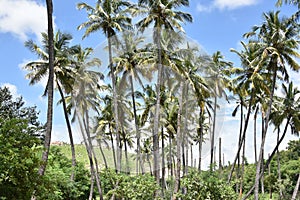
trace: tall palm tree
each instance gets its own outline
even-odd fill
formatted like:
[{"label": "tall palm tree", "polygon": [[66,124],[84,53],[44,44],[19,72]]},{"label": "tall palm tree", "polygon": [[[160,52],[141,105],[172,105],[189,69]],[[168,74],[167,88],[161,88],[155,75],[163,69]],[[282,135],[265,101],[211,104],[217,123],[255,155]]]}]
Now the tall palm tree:
[{"label": "tall palm tree", "polygon": [[217,106],[217,102],[218,98],[223,97],[227,98],[227,96],[224,89],[228,88],[230,72],[228,68],[232,66],[232,63],[224,60],[224,55],[223,57],[221,53],[222,52],[218,51],[212,55],[212,60],[207,72],[209,76],[205,78],[209,80],[208,81],[211,88],[212,87],[214,93],[214,97],[213,118],[213,123],[211,137],[211,155],[210,162],[211,170],[212,170],[214,154],[215,132],[216,124]]},{"label": "tall palm tree", "polygon": [[120,168],[121,152],[119,148],[120,146],[120,136],[119,131],[121,131],[118,116],[119,116],[118,112],[117,97],[116,80],[115,69],[113,64],[112,51],[112,40],[116,39],[116,35],[117,31],[121,31],[131,28],[131,19],[126,13],[126,7],[132,6],[129,2],[120,0],[106,0],[102,1],[97,1],[95,8],[85,3],[81,3],[77,4],[77,9],[85,9],[88,13],[88,21],[85,22],[78,26],[79,30],[84,28],[86,29],[83,39],[92,33],[102,30],[108,41],[108,47],[109,65],[112,82],[113,94],[113,100],[114,116],[116,124],[116,131],[117,135],[116,139],[117,145],[117,169],[119,172]]},{"label": "tall palm tree", "polygon": [[173,1],[167,0],[159,0],[155,1],[151,0],[139,0],[138,5],[146,9],[141,11],[147,16],[141,20],[136,24],[142,32],[152,24],[154,25],[153,36],[153,41],[156,46],[157,50],[157,62],[156,60],[158,70],[157,74],[156,91],[157,95],[155,113],[154,119],[153,140],[154,164],[154,175],[157,182],[159,184],[160,174],[159,167],[160,165],[158,161],[159,153],[159,141],[158,136],[160,116],[160,93],[162,81],[162,62],[161,39],[161,32],[164,28],[172,31],[176,29],[182,31],[183,31],[182,27],[180,23],[184,23],[186,21],[191,22],[193,17],[189,14],[181,11],[175,10],[181,6],[189,6],[189,0],[177,0]]},{"label": "tall palm tree", "polygon": [[261,26],[254,26],[251,32],[245,34],[245,38],[253,37],[257,39],[256,44],[258,41],[262,54],[260,59],[268,62],[267,69],[269,73],[272,78],[271,79],[270,97],[266,114],[265,119],[265,125],[264,130],[262,136],[262,142],[260,148],[260,152],[257,166],[256,171],[255,186],[255,190],[254,194],[256,200],[258,199],[258,186],[260,178],[261,166],[265,142],[266,134],[268,130],[269,121],[273,100],[276,85],[276,81],[278,78],[278,72],[282,73],[286,82],[289,78],[287,70],[286,65],[289,65],[292,70],[298,70],[300,67],[298,63],[293,59],[296,57],[300,58],[300,55],[297,51],[299,44],[297,40],[298,32],[297,26],[291,18],[279,18],[279,11],[275,12],[264,13],[264,20],[265,20]]},{"label": "tall palm tree", "polygon": [[[62,103],[64,114],[65,119],[69,136],[72,155],[72,167],[74,168],[76,164],[75,149],[74,147],[73,136],[65,99],[65,94],[72,92],[72,86],[74,83],[74,62],[72,57],[76,52],[79,46],[74,46],[70,47],[69,43],[72,38],[70,34],[63,33],[59,31],[55,35],[53,43],[54,47],[54,59],[53,63],[54,65],[53,71],[54,75],[54,81],[61,97],[60,103]],[[49,60],[48,45],[47,46],[48,38],[48,33],[42,33],[42,42],[43,46],[41,48],[35,43],[31,40],[27,41],[24,45],[28,48],[33,52],[38,55],[41,60],[31,62],[27,63],[24,67],[26,69],[30,71],[26,76],[30,81],[31,85],[35,84],[43,79],[50,72],[49,67],[48,58]],[[71,180],[74,180],[74,170],[71,175]],[[44,93],[45,95],[48,91],[48,83]]]},{"label": "tall palm tree", "polygon": [[103,79],[103,75],[99,72],[94,71],[89,69],[91,67],[100,65],[100,60],[96,59],[88,60],[92,50],[89,48],[85,49],[81,49],[75,56],[76,62],[76,78],[71,95],[72,100],[72,104],[75,108],[74,112],[74,116],[78,121],[83,138],[84,143],[86,147],[87,153],[89,158],[91,175],[91,184],[89,200],[93,195],[93,188],[94,180],[95,178],[99,194],[101,200],[103,199],[101,184],[99,175],[97,159],[93,147],[92,142],[90,122],[89,110],[93,110],[97,113],[99,105],[99,92],[98,89],[102,88],[99,84],[100,80]]},{"label": "tall palm tree", "polygon": [[136,35],[136,32],[130,31],[122,34],[122,42],[117,42],[114,46],[116,49],[116,55],[113,59],[116,64],[116,73],[122,73],[120,84],[124,89],[126,82],[129,78],[129,83],[130,87],[133,112],[134,116],[134,120],[136,137],[137,151],[136,149],[137,154],[136,165],[136,173],[138,174],[140,171],[141,162],[139,157],[140,155],[140,139],[141,137],[139,127],[137,112],[137,108],[135,95],[134,80],[136,80],[143,88],[143,82],[140,75],[145,79],[149,80],[153,77],[151,73],[146,67],[141,67],[139,63],[141,62],[143,54],[144,54],[145,50],[139,47],[144,42],[144,38]]},{"label": "tall palm tree", "polygon": [[49,37],[48,39],[49,63],[49,74],[47,87],[48,95],[47,117],[46,130],[44,144],[44,150],[42,154],[42,160],[43,162],[39,169],[39,174],[43,176],[45,172],[47,164],[50,147],[51,135],[52,130],[53,112],[53,93],[54,67],[54,54],[53,33],[53,5],[52,0],[46,0],[47,10],[47,15],[48,33]]},{"label": "tall palm tree", "polygon": [[[264,62],[259,60],[259,56],[261,53],[259,48],[260,46],[254,43],[250,45],[243,42],[240,42],[244,49],[239,52],[233,49],[230,50],[235,53],[240,57],[242,68],[236,68],[231,72],[236,76],[232,81],[232,86],[231,90],[244,98],[249,98],[248,106],[244,122],[243,130],[241,135],[241,139],[239,140],[238,149],[231,168],[228,178],[228,182],[230,182],[232,177],[233,172],[235,168],[236,163],[239,158],[241,149],[243,145],[247,131],[251,112],[252,112],[253,106],[255,102],[255,98],[257,94],[265,93],[268,94],[269,90],[266,83],[269,79],[267,75],[268,75],[266,71],[263,66]],[[239,88],[238,92],[235,88]]]}]

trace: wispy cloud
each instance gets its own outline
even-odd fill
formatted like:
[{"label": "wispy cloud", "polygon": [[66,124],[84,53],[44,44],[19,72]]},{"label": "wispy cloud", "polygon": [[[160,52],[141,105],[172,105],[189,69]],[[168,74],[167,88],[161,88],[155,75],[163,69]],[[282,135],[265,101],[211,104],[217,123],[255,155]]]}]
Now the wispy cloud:
[{"label": "wispy cloud", "polygon": [[31,34],[35,35],[40,40],[40,33],[47,30],[47,11],[45,5],[41,4],[36,1],[30,0],[0,0],[0,33],[8,33],[12,34],[23,42],[27,40]]},{"label": "wispy cloud", "polygon": [[210,12],[215,9],[224,10],[224,9],[231,10],[236,9],[242,7],[254,5],[258,3],[258,0],[214,0],[208,5],[201,4],[197,4],[197,11],[200,12]]}]

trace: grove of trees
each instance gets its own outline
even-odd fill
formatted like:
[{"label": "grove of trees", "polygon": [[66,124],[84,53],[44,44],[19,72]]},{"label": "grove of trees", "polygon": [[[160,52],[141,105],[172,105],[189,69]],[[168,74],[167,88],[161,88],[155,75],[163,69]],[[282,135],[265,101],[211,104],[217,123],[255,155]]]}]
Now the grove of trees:
[{"label": "grove of trees", "polygon": [[[37,60],[23,66],[28,72],[26,76],[31,85],[39,82],[45,77],[49,78],[44,93],[48,98],[47,122],[43,124],[38,121],[38,113],[35,107],[25,107],[21,97],[14,100],[8,88],[0,88],[0,199],[204,199],[297,199],[300,180],[300,140],[290,141],[286,150],[280,152],[278,148],[287,134],[299,135],[300,127],[300,91],[289,78],[289,70],[299,72],[300,0],[295,0],[274,2],[278,7],[284,3],[298,6],[298,11],[288,16],[281,16],[280,11],[264,12],[262,24],[249,27],[250,32],[244,33],[241,50],[230,49],[240,58],[240,66],[225,59],[221,52],[217,51],[212,55],[204,54],[195,43],[187,39],[184,29],[184,23],[193,23],[193,16],[181,10],[190,5],[188,0],[140,0],[136,3],[119,0],[99,0],[93,5],[78,3],[77,8],[86,12],[88,19],[76,28],[84,30],[83,40],[91,34],[103,33],[107,43],[101,51],[107,51],[107,58],[97,57],[94,49],[71,44],[72,35],[59,31],[53,32],[52,15],[54,7],[51,0],[47,0],[48,24],[48,32],[43,32],[41,46],[30,39],[24,46],[37,55]],[[237,102],[237,106],[232,112],[232,116],[239,114],[240,126],[236,134],[238,147],[232,163],[224,164],[221,160],[221,154],[216,156],[217,132],[216,128],[220,99]],[[62,107],[70,141],[71,158],[67,158],[59,148],[50,146],[51,138],[54,98],[57,93],[60,98],[58,105]],[[88,159],[88,163],[78,162],[74,140],[73,122],[79,127]],[[255,153],[255,162],[249,164],[246,157],[249,123],[254,118],[253,142]],[[210,165],[208,170],[201,168],[204,142],[210,144]],[[277,140],[276,146],[267,158],[265,155],[266,136],[273,133]],[[259,130],[261,138],[260,146],[256,145]],[[108,159],[113,159],[113,166],[108,165]],[[108,69],[108,75],[98,69]],[[110,149],[111,155],[106,154],[106,148]],[[261,129],[257,128],[257,122],[261,123]]]}]

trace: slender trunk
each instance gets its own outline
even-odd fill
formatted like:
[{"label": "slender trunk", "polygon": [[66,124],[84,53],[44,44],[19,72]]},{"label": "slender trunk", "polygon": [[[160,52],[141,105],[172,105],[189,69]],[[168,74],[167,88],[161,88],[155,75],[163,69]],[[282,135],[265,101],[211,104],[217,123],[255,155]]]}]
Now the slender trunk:
[{"label": "slender trunk", "polygon": [[199,127],[200,127],[199,129],[200,139],[199,137],[198,153],[199,154],[198,157],[199,160],[198,165],[198,171],[201,173],[202,156],[201,158],[202,155],[202,150],[203,134],[204,134],[203,131],[203,124],[204,118],[203,120],[204,116],[203,118],[204,112],[203,114],[203,110],[200,106]]},{"label": "slender trunk", "polygon": [[[282,135],[279,141],[276,145],[276,147],[275,147],[270,155],[270,156],[266,162],[265,167],[264,165],[264,169],[268,168],[269,165],[273,157],[277,151],[279,146],[283,140],[286,134],[288,127],[291,117],[289,116],[286,123],[283,134]],[[251,187],[247,194],[244,196],[242,200],[244,200],[248,198],[255,188],[255,184],[253,187]],[[262,171],[259,176],[260,179],[263,175],[264,171]]]},{"label": "slender trunk", "polygon": [[96,183],[98,190],[100,198],[100,200],[103,200],[103,196],[102,192],[101,183],[99,176],[98,163],[96,155],[93,148],[92,141],[90,136],[89,125],[89,116],[87,111],[87,107],[85,106],[86,107],[85,112],[85,117],[86,118],[82,117],[83,123],[87,136],[88,145],[89,145],[92,158],[94,160],[95,166],[95,171],[94,176],[95,174]]},{"label": "slender trunk", "polygon": [[95,172],[93,160],[92,156],[91,147],[90,148],[88,141],[87,143],[87,139],[84,133],[84,129],[81,121],[78,115],[77,117],[80,128],[83,139],[83,141],[85,145],[89,161],[90,165],[91,180],[90,191],[89,200],[91,200],[93,197],[94,186]]},{"label": "slender trunk", "polygon": [[243,144],[242,160],[242,165],[240,177],[240,190],[239,195],[240,193],[240,198],[242,197],[243,191],[243,185],[244,175],[245,159],[245,149],[246,139],[245,137]]},{"label": "slender trunk", "polygon": [[251,91],[251,96],[249,102],[246,118],[245,119],[245,123],[242,136],[241,141],[238,146],[238,150],[234,160],[228,177],[228,182],[227,180],[228,184],[231,180],[232,176],[235,166],[235,164],[238,158],[240,151],[242,147],[243,143],[247,130],[248,125],[251,112],[252,103],[254,96],[254,90]]},{"label": "slender trunk", "polygon": [[[272,81],[272,85],[270,97],[269,103],[266,115],[265,124],[264,130],[262,136],[262,140],[260,148],[260,152],[258,161],[256,169],[255,186],[254,195],[254,199],[257,200],[258,200],[259,196],[259,183],[260,177],[261,165],[263,162],[263,156],[265,141],[269,123],[269,119],[272,107],[275,88],[277,76],[277,70],[275,70],[273,76]],[[272,61],[271,59],[271,63],[273,63]]]},{"label": "slender trunk", "polygon": [[181,120],[183,105],[183,89],[184,83],[181,79],[180,82],[180,89],[179,104],[177,117],[177,121],[176,146],[177,151],[176,154],[177,159],[176,166],[175,180],[174,191],[173,199],[175,200],[176,199],[176,195],[179,190],[180,186],[180,181],[181,163],[181,158],[182,154],[181,150],[182,140],[182,132],[181,128],[182,124],[182,118]]},{"label": "slender trunk", "polygon": [[210,171],[213,171],[214,162],[213,157],[214,159],[214,142],[215,132],[216,122],[216,118],[217,102],[217,95],[215,95],[214,100],[214,108],[213,115],[214,113],[213,120],[212,134],[211,137],[211,148],[210,163]]},{"label": "slender trunk", "polygon": [[105,166],[106,169],[108,169],[108,166],[105,154],[104,154],[101,142],[101,140],[97,140],[99,147],[100,152],[102,156]]},{"label": "slender trunk", "polygon": [[[268,186],[270,187],[269,190],[270,199],[272,199],[272,185]],[[270,177],[271,173],[271,165],[269,165],[268,168],[268,174]],[[269,156],[270,158],[270,153]]]},{"label": "slender trunk", "polygon": [[91,180],[90,185],[91,183],[90,188],[89,198],[87,199],[92,200],[93,198],[94,184],[94,171],[92,175],[91,173]]},{"label": "slender trunk", "polygon": [[193,167],[193,144],[191,141],[190,148],[190,153],[191,161],[189,162],[191,162],[190,166]]},{"label": "slender trunk", "polygon": [[257,117],[259,106],[256,106],[256,109],[254,115],[254,149],[255,163],[257,163],[257,137],[256,139],[257,133]]},{"label": "slender trunk", "polygon": [[108,46],[109,60],[109,64],[111,72],[112,85],[113,91],[113,110],[116,127],[116,144],[117,142],[116,148],[117,146],[116,153],[116,170],[117,172],[120,171],[121,165],[121,160],[120,137],[120,128],[118,110],[118,105],[117,98],[118,100],[117,93],[117,89],[115,71],[113,66],[112,51],[112,46],[111,42],[112,36],[109,32],[108,37]]},{"label": "slender trunk", "polygon": [[71,126],[71,124],[68,115],[67,108],[64,95],[61,87],[58,81],[56,81],[57,85],[62,101],[63,108],[65,120],[67,125],[68,135],[69,133],[70,144],[72,156],[72,171],[70,179],[72,182],[74,179],[74,172],[76,164],[76,159],[75,148],[74,144],[72,131]]},{"label": "slender trunk", "polygon": [[[277,150],[277,164],[278,180],[280,184],[282,184],[281,181],[281,176],[280,161],[280,152],[278,148]],[[279,186],[279,198],[282,199],[283,195],[281,186]],[[279,138],[280,130],[278,127],[277,134],[277,145],[279,142]]]},{"label": "slender trunk", "polygon": [[51,134],[52,130],[53,112],[53,95],[54,67],[54,54],[53,23],[52,15],[53,13],[53,5],[52,0],[46,0],[47,8],[48,31],[49,61],[49,74],[47,86],[48,103],[47,112],[47,117],[46,130],[44,144],[44,149],[42,155],[42,163],[38,171],[39,175],[43,176],[45,172],[48,160],[49,151],[50,151]]},{"label": "slender trunk", "polygon": [[221,137],[219,137],[219,169],[221,172],[222,168],[222,154],[221,149],[222,145],[221,141],[222,141]]},{"label": "slender trunk", "polygon": [[[243,127],[243,116],[244,118],[243,109],[243,99],[241,95],[239,96],[240,100],[240,127],[239,136],[238,143],[241,143],[242,139]],[[240,153],[238,153],[238,158],[237,162],[238,162],[237,166],[236,179],[237,180],[236,187],[236,193],[238,193],[238,181],[240,178]]]},{"label": "slender trunk", "polygon": [[184,118],[185,116],[184,123],[184,137],[182,138],[185,138],[185,144],[184,142],[185,148],[185,168],[183,172],[184,172],[184,175],[187,175],[188,171],[188,150],[189,146],[188,133],[188,100],[189,102],[188,96],[189,98],[188,91],[188,85],[186,82],[184,85],[185,93],[184,98],[185,96],[185,108],[184,110],[185,114]]},{"label": "slender trunk", "polygon": [[162,185],[162,195],[164,198],[164,190],[166,186],[165,181],[165,154],[164,149],[165,151],[164,136],[164,130],[162,125],[161,128],[161,137],[162,153],[162,181],[161,179]]},{"label": "slender trunk", "polygon": [[128,152],[127,143],[125,138],[125,134],[124,136],[124,144],[125,156],[126,168],[127,174],[130,174],[130,168],[129,163]]},{"label": "slender trunk", "polygon": [[171,179],[173,179],[173,163],[172,156],[173,158],[172,151],[172,138],[170,134],[169,135],[169,163],[170,167]]},{"label": "slender trunk", "polygon": [[297,194],[299,189],[300,183],[300,173],[298,176],[298,179],[295,187],[293,192],[292,199],[290,200],[296,200]]},{"label": "slender trunk", "polygon": [[117,167],[116,156],[115,153],[116,155],[115,151],[114,142],[113,135],[111,129],[112,128],[110,124],[109,125],[109,132],[111,143],[113,156],[114,166],[117,173]]},{"label": "slender trunk", "polygon": [[[157,35],[155,42],[157,46],[158,50],[158,64],[157,62],[158,68],[157,78],[156,93],[156,104],[155,108],[154,125],[152,137],[153,137],[153,152],[154,172],[155,179],[158,185],[159,183],[160,185],[160,173],[159,152],[159,136],[158,132],[159,132],[160,112],[161,91],[162,77],[162,60],[161,39],[161,32],[160,27],[156,27]],[[154,196],[157,197],[157,191]]]},{"label": "slender trunk", "polygon": [[135,127],[137,142],[137,151],[136,168],[136,173],[139,174],[140,172],[141,159],[140,158],[140,134],[138,121],[137,114],[135,98],[134,89],[133,78],[131,74],[130,76],[131,93],[132,102],[133,106],[133,110],[134,116]]}]

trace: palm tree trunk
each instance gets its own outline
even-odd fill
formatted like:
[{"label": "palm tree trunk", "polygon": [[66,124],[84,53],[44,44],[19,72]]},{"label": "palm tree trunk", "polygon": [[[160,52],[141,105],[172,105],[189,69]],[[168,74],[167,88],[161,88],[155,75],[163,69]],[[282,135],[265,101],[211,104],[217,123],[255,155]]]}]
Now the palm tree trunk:
[{"label": "palm tree trunk", "polygon": [[169,162],[170,168],[171,179],[173,179],[173,163],[172,156],[173,158],[172,151],[172,138],[170,134],[169,135],[169,160],[170,164]]},{"label": "palm tree trunk", "polygon": [[257,106],[254,114],[254,149],[255,163],[257,163],[257,136],[256,138],[257,134],[257,117],[259,106]]},{"label": "palm tree trunk", "polygon": [[137,142],[137,152],[136,169],[136,173],[139,174],[140,172],[141,159],[140,158],[140,134],[138,121],[137,116],[136,104],[135,100],[134,87],[132,75],[130,75],[131,94],[132,99],[133,109],[134,117],[135,127]]},{"label": "palm tree trunk", "polygon": [[293,192],[292,199],[290,200],[296,200],[297,194],[299,189],[300,183],[300,173],[298,176],[298,179],[295,187]]},{"label": "palm tree trunk", "polygon": [[231,180],[232,176],[235,166],[235,164],[239,156],[240,151],[242,147],[244,139],[245,139],[246,134],[249,121],[251,112],[252,103],[254,96],[254,90],[251,91],[251,96],[249,102],[247,113],[245,120],[245,123],[243,132],[241,140],[239,144],[237,153],[234,160],[228,177],[228,182],[227,180],[228,184]]},{"label": "palm tree trunk", "polygon": [[[283,140],[286,134],[288,127],[291,117],[289,116],[286,123],[283,134],[282,135],[279,141],[280,142],[277,142],[276,146],[273,150],[265,164],[264,169],[268,168],[269,165],[273,157],[277,151],[279,146]],[[247,194],[244,196],[242,200],[244,200],[248,198],[255,188],[255,184],[253,187],[251,187]],[[259,176],[260,179],[263,175],[264,171],[262,171]]]},{"label": "palm tree trunk", "polygon": [[116,156],[115,153],[116,155],[115,151],[114,142],[113,135],[111,130],[111,126],[109,123],[109,133],[111,142],[113,157],[115,170],[117,173],[117,167]]},{"label": "palm tree trunk", "polygon": [[[265,141],[269,123],[269,119],[272,107],[275,88],[277,76],[277,70],[275,69],[272,80],[272,86],[271,90],[269,103],[266,115],[265,124],[264,130],[262,136],[262,140],[260,148],[260,152],[256,169],[255,185],[254,194],[254,199],[257,200],[258,200],[259,196],[258,197],[259,191],[259,183],[260,177],[261,165],[263,162],[263,156]],[[275,61],[270,60],[271,64]],[[275,65],[276,67],[278,66],[276,65]],[[274,66],[273,68],[275,68]]]},{"label": "palm tree trunk", "polygon": [[217,95],[215,95],[214,100],[214,107],[213,116],[214,114],[213,119],[213,125],[212,129],[211,142],[211,148],[210,163],[210,171],[213,171],[214,161],[214,139],[215,133],[216,121],[216,117],[217,101]]},{"label": "palm tree trunk", "polygon": [[67,108],[64,95],[61,87],[58,81],[56,81],[57,85],[62,101],[63,108],[65,120],[67,125],[68,135],[69,133],[70,144],[72,156],[72,171],[70,179],[72,182],[74,179],[74,172],[76,164],[76,159],[75,148],[74,144],[72,131],[71,126],[71,124],[68,116],[67,109]]},{"label": "palm tree trunk", "polygon": [[107,40],[108,39],[109,60],[109,64],[111,72],[112,85],[113,91],[113,105],[114,117],[116,125],[116,144],[117,142],[116,148],[117,146],[116,153],[116,170],[117,172],[120,171],[121,167],[121,151],[120,147],[121,143],[120,136],[120,128],[118,110],[118,104],[117,99],[118,99],[117,95],[117,91],[116,86],[117,88],[116,82],[115,71],[113,67],[112,50],[111,38],[112,36],[109,32]]},{"label": "palm tree trunk", "polygon": [[199,141],[198,148],[198,155],[199,153],[198,158],[198,171],[201,173],[202,156],[202,148],[203,136],[204,138],[203,133],[204,135],[203,130],[203,124],[204,118],[203,120],[204,116],[203,118],[204,113],[202,112],[204,112],[202,108],[200,106],[199,121],[199,128],[200,126],[199,131],[200,137],[198,143]]},{"label": "palm tree trunk", "polygon": [[88,145],[90,150],[91,156],[93,157],[90,157],[94,160],[95,164],[95,170],[94,174],[96,181],[97,186],[100,198],[100,200],[103,200],[103,196],[102,192],[101,183],[99,176],[98,163],[96,155],[93,148],[92,141],[90,136],[89,125],[89,118],[88,113],[86,108],[85,110],[85,117],[82,117],[83,123],[87,136]]},{"label": "palm tree trunk", "polygon": [[[155,38],[155,42],[157,46],[158,50],[158,64],[157,62],[158,68],[157,78],[156,93],[156,104],[155,108],[154,125],[152,137],[153,137],[153,148],[154,168],[153,170],[156,181],[158,185],[160,182],[160,177],[159,150],[159,137],[158,130],[159,132],[160,112],[161,90],[162,76],[162,63],[161,36],[161,32],[160,27],[156,27],[156,34],[157,38]],[[157,191],[156,193],[155,197],[156,195],[157,197]]]},{"label": "palm tree trunk", "polygon": [[181,163],[181,154],[182,138],[181,121],[183,120],[181,120],[183,105],[183,94],[184,96],[183,89],[184,83],[181,79],[180,82],[180,87],[179,92],[180,90],[179,102],[178,113],[177,117],[177,121],[176,146],[177,151],[176,154],[177,159],[176,166],[175,181],[174,190],[174,194],[173,198],[174,200],[176,199],[176,195],[179,190],[180,185],[180,181]]},{"label": "palm tree trunk", "polygon": [[162,153],[162,181],[161,179],[162,185],[162,196],[164,196],[164,190],[166,186],[165,181],[165,154],[164,149],[165,151],[164,138],[164,128],[165,127],[161,126],[161,137]]},{"label": "palm tree trunk", "polygon": [[[280,152],[278,148],[277,151],[277,166],[278,178],[280,185],[281,183],[281,176],[280,161]],[[282,199],[283,196],[282,189],[283,188],[279,187],[279,199]],[[279,142],[279,138],[280,130],[278,127],[277,136],[277,145]]]},{"label": "palm tree trunk", "polygon": [[[242,140],[243,124],[243,100],[242,96],[239,96],[240,100],[240,126],[239,138],[238,140],[240,144]],[[240,177],[240,153],[238,153],[238,160],[236,176],[237,183],[236,184],[236,191],[238,194],[238,181]]]},{"label": "palm tree trunk", "polygon": [[108,169],[108,166],[105,154],[104,154],[101,142],[101,140],[97,140],[99,147],[100,152],[102,156],[105,166],[106,169]]},{"label": "palm tree trunk", "polygon": [[91,200],[93,197],[93,193],[94,189],[93,191],[94,186],[95,172],[94,166],[92,153],[91,150],[91,146],[90,148],[88,141],[87,143],[87,139],[84,133],[84,129],[80,118],[79,117],[78,115],[77,118],[80,128],[83,139],[83,141],[85,145],[87,152],[87,153],[89,160],[90,166],[91,180],[90,191],[89,200]]},{"label": "palm tree trunk", "polygon": [[42,163],[38,171],[39,175],[43,176],[45,172],[48,159],[49,152],[50,150],[51,134],[52,130],[53,112],[53,95],[54,68],[54,54],[53,23],[52,15],[53,13],[53,5],[52,0],[46,0],[47,8],[48,31],[48,35],[49,55],[49,75],[47,84],[48,98],[47,117],[46,130],[44,144],[44,149],[42,155]]},{"label": "palm tree trunk", "polygon": [[[124,136],[124,144],[125,156],[126,168],[127,174],[130,174],[130,169],[129,162],[128,153],[127,144],[126,140],[125,135]],[[126,134],[125,132],[122,134]]]}]

